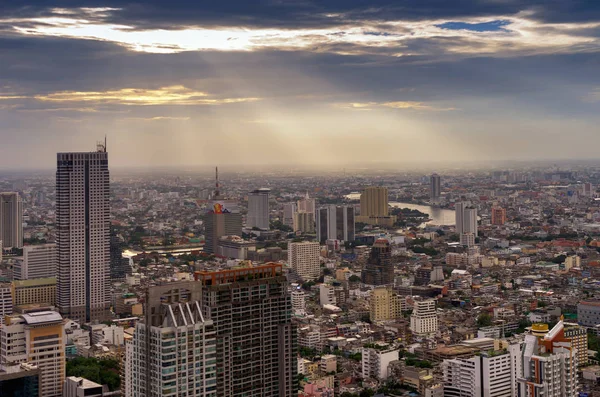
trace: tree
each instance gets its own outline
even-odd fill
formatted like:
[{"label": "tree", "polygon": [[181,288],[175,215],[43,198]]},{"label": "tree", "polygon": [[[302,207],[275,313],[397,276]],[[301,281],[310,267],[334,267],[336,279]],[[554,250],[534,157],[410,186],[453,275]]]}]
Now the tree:
[{"label": "tree", "polygon": [[361,278],[360,277],[356,275],[353,275],[349,277],[349,282],[356,283],[356,282],[360,282],[361,280]]},{"label": "tree", "polygon": [[477,325],[480,327],[484,327],[491,326],[492,324],[492,317],[487,313],[482,313],[478,316],[477,321]]},{"label": "tree", "polygon": [[67,362],[66,371],[66,376],[73,376],[82,377],[102,385],[106,384],[110,391],[116,391],[120,386],[121,380],[119,374],[119,369],[120,365],[118,360],[112,359],[102,359],[78,357]]}]

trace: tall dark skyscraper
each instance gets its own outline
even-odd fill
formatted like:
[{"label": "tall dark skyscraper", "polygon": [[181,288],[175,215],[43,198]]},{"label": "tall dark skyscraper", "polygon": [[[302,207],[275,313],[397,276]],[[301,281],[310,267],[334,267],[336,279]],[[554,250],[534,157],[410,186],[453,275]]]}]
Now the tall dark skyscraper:
[{"label": "tall dark skyscraper", "polygon": [[355,214],[354,207],[350,206],[341,206],[329,205],[317,210],[316,224],[317,236],[317,240],[322,244],[329,240],[354,241],[355,235]]},{"label": "tall dark skyscraper", "polygon": [[441,196],[441,176],[436,173],[435,173],[431,175],[430,180],[430,199],[433,201],[439,200]]},{"label": "tall dark skyscraper", "polygon": [[0,248],[23,248],[23,211],[22,200],[18,192],[10,192],[6,193],[0,193]]},{"label": "tall dark skyscraper", "polygon": [[110,196],[108,158],[105,145],[99,144],[96,152],[70,153],[58,153],[57,158],[56,187],[56,233],[57,255],[57,304],[61,313],[66,317],[83,322],[87,322],[98,319],[102,321],[108,318],[110,302],[109,289],[110,237],[110,209],[109,204]]},{"label": "tall dark skyscraper", "polygon": [[216,334],[217,396],[239,397],[248,396],[275,397],[289,397],[297,395],[296,375],[297,371],[297,347],[295,326],[291,323],[291,297],[287,289],[286,279],[282,272],[282,265],[274,263],[252,267],[230,269],[214,272],[197,272],[196,277],[202,284],[202,313],[213,321]]},{"label": "tall dark skyscraper", "polygon": [[123,252],[124,242],[121,236],[113,229],[111,229],[110,240],[110,279],[124,279],[127,274],[131,274],[131,267],[129,263],[129,258],[123,258]]},{"label": "tall dark skyscraper", "polygon": [[378,239],[373,245],[366,265],[362,272],[362,282],[369,285],[394,285],[394,269],[391,258],[391,249],[389,241],[385,239]]}]

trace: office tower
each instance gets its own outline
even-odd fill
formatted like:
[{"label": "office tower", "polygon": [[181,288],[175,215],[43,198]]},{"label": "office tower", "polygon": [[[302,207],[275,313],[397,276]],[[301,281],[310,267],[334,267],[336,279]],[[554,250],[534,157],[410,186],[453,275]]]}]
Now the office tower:
[{"label": "office tower", "polygon": [[397,293],[390,287],[380,287],[373,289],[369,300],[370,306],[370,318],[373,322],[393,320],[402,317],[402,311],[408,310],[405,299]]},{"label": "office tower", "polygon": [[455,205],[455,210],[456,230],[458,234],[467,233],[472,233],[477,237],[477,209],[468,202],[457,202]]},{"label": "office tower", "polygon": [[591,183],[587,182],[583,184],[582,191],[582,195],[586,197],[593,197],[594,195],[593,185]]},{"label": "office tower", "polygon": [[40,371],[41,378],[39,383],[42,397],[61,397],[64,382],[66,365],[65,360],[65,344],[66,336],[64,326],[64,321],[60,314],[52,311],[42,311],[33,313],[8,316],[5,326],[0,327],[0,339],[2,343],[0,347],[0,365],[4,366],[25,363],[36,366]]},{"label": "office tower", "polygon": [[573,348],[577,349],[578,361],[578,366],[584,366],[588,364],[588,337],[586,328],[577,324],[569,323],[563,323],[564,327],[564,337],[570,340]]},{"label": "office tower", "polygon": [[396,216],[390,216],[388,206],[388,189],[385,187],[367,187],[362,191],[360,201],[360,216],[356,217],[358,222],[374,225],[380,225],[390,227],[396,222]]},{"label": "office tower", "polygon": [[391,258],[391,249],[390,242],[386,239],[377,239],[371,248],[370,254],[361,275],[363,283],[369,285],[394,285],[394,267]]},{"label": "office tower", "polygon": [[11,283],[0,283],[0,327],[4,324],[5,320],[5,316],[11,315],[13,312],[13,305],[12,288]]},{"label": "office tower", "polygon": [[262,188],[250,192],[248,196],[248,211],[246,225],[249,229],[255,227],[262,230],[269,230],[270,226],[269,217],[269,199],[270,189]]},{"label": "office tower", "polygon": [[300,212],[304,212],[313,214],[313,218],[315,216],[316,212],[316,202],[314,198],[310,198],[308,192],[307,192],[305,197],[297,201],[297,211]]},{"label": "office tower", "polygon": [[17,248],[23,248],[23,209],[22,200],[18,192],[8,192],[6,193],[0,193],[0,240],[4,249]]},{"label": "office tower", "polygon": [[317,240],[323,245],[327,240],[354,241],[355,235],[355,226],[354,207],[350,206],[343,206],[330,205],[318,209],[316,222],[317,236]]},{"label": "office tower", "polygon": [[264,265],[211,272],[196,272],[196,278],[202,283],[202,312],[214,322],[217,344],[217,395],[232,397],[252,396],[271,397],[289,397],[297,395],[297,359],[296,330],[291,321],[292,311],[291,301],[286,278],[282,272],[282,265],[272,263]]},{"label": "office tower", "polygon": [[295,203],[286,203],[285,205],[284,203],[283,216],[283,224],[292,227],[294,226],[295,216],[297,212],[297,204]]},{"label": "office tower", "polygon": [[410,318],[410,328],[413,334],[421,336],[435,334],[438,330],[438,318],[436,310],[436,302],[432,298],[427,300],[418,300],[414,302],[413,312]]},{"label": "office tower", "polygon": [[505,209],[501,207],[492,207],[491,212],[491,221],[492,225],[501,226],[505,224],[506,222],[506,209]]},{"label": "office tower", "polygon": [[479,355],[469,358],[448,359],[443,361],[442,365],[444,384],[444,396],[456,397],[469,396],[494,397],[518,397],[518,387],[517,378],[522,372],[521,352],[519,344],[508,345],[506,342],[503,347],[489,351],[482,351]]},{"label": "office tower", "polygon": [[293,227],[294,231],[299,231],[303,233],[308,233],[310,234],[315,233],[314,213],[305,212],[296,212],[294,215],[294,220]]},{"label": "office tower", "polygon": [[0,392],[5,391],[10,391],[10,397],[43,397],[40,392],[40,371],[36,366],[25,363],[20,364],[9,364],[5,366],[0,365]]},{"label": "office tower", "polygon": [[111,230],[110,245],[110,279],[116,280],[125,279],[126,275],[131,275],[132,269],[130,258],[123,257],[124,240],[115,230]]},{"label": "office tower", "polygon": [[432,202],[438,201],[441,196],[441,177],[436,173],[435,173],[430,176],[430,198]]},{"label": "office tower", "polygon": [[317,279],[320,275],[320,246],[318,242],[306,242],[290,243],[288,246],[288,264],[303,280],[308,281]]},{"label": "office tower", "polygon": [[15,307],[34,304],[42,304],[48,306],[56,306],[56,278],[52,277],[50,278],[42,278],[26,280],[16,280],[11,283],[13,302]]},{"label": "office tower", "polygon": [[298,288],[292,290],[291,295],[292,308],[295,315],[302,316],[306,314],[306,295],[304,291]]},{"label": "office tower", "polygon": [[44,245],[23,246],[23,259],[18,267],[15,267],[14,279],[21,280],[55,277],[57,276],[57,259],[56,244],[42,244]]},{"label": "office tower", "polygon": [[209,253],[218,254],[219,250],[218,246],[220,238],[224,236],[242,236],[242,216],[239,211],[236,204],[230,201],[222,200],[214,201],[205,216],[205,241],[204,252]]},{"label": "office tower", "polygon": [[131,374],[131,397],[152,397],[173,396],[184,397],[199,396],[214,397],[218,396],[216,389],[216,375],[217,371],[215,329],[212,321],[200,308],[201,286],[196,282],[181,282],[152,287],[147,290],[144,322],[137,322],[129,352],[132,358],[126,360],[126,372]]},{"label": "office tower", "polygon": [[552,395],[552,396],[571,397],[579,396],[577,371],[578,363],[578,352],[569,339],[565,337],[563,321],[561,319],[545,336],[526,335],[522,350],[522,374],[517,380],[519,384],[519,397],[532,397]]},{"label": "office tower", "polygon": [[57,304],[60,311],[64,316],[82,323],[98,320],[102,321],[108,319],[110,303],[109,287],[110,241],[110,196],[108,158],[105,145],[99,144],[96,152],[82,153],[58,153],[57,158],[56,189],[56,235],[57,257]]}]

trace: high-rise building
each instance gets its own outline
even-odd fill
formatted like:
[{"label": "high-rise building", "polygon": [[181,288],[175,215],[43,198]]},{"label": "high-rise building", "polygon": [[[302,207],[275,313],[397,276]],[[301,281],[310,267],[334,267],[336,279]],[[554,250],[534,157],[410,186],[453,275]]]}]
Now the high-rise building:
[{"label": "high-rise building", "polygon": [[367,187],[362,191],[360,199],[360,216],[357,217],[357,221],[373,225],[379,225],[391,227],[396,221],[396,216],[389,216],[388,199],[388,191],[387,187]]},{"label": "high-rise building", "polygon": [[441,196],[441,176],[436,173],[435,173],[430,176],[430,197],[431,201],[438,201]]},{"label": "high-rise building", "polygon": [[295,315],[302,316],[306,314],[306,295],[304,291],[298,288],[292,290],[291,295],[292,308],[295,314]]},{"label": "high-rise building", "polygon": [[478,236],[478,231],[477,224],[478,218],[477,213],[477,209],[468,202],[457,202],[455,205],[456,232],[459,234],[461,243],[468,246],[471,241],[471,234],[474,246],[475,240]]},{"label": "high-rise building", "polygon": [[204,219],[205,225],[205,241],[204,252],[209,253],[217,254],[219,251],[218,245],[221,237],[226,236],[242,236],[242,216],[238,209],[236,204],[230,201],[224,200],[218,200],[213,202],[206,214]]},{"label": "high-rise building", "polygon": [[40,371],[41,377],[39,382],[41,395],[45,397],[57,397],[62,396],[66,365],[65,358],[65,344],[66,336],[64,326],[64,321],[60,314],[52,311],[42,311],[33,313],[8,316],[6,324],[0,327],[0,363],[1,367],[24,363],[36,366]]},{"label": "high-rise building", "polygon": [[298,212],[294,213],[294,218],[293,227],[294,231],[299,231],[303,233],[311,233],[309,234],[315,233],[315,228],[314,213],[304,212],[303,210]]},{"label": "high-rise building", "polygon": [[58,153],[57,158],[56,187],[56,235],[57,257],[57,304],[60,311],[65,317],[85,323],[94,320],[105,320],[109,317],[110,297],[109,293],[110,271],[110,195],[108,157],[105,145],[99,144],[96,152],[80,153]]},{"label": "high-rise building", "polygon": [[522,352],[522,374],[517,380],[519,384],[519,397],[533,397],[551,395],[565,397],[574,397],[579,396],[578,371],[578,352],[569,339],[565,337],[563,321],[561,319],[545,336],[526,335]]},{"label": "high-rise building", "polygon": [[310,242],[306,241],[304,242],[290,243],[288,246],[288,264],[303,280],[308,281],[317,279],[320,275],[320,244],[317,242]]},{"label": "high-rise building", "polygon": [[415,300],[413,311],[410,318],[410,328],[413,334],[421,336],[435,334],[438,330],[438,318],[436,310],[436,302],[432,299],[428,299],[424,300]]},{"label": "high-rise building", "polygon": [[56,244],[42,244],[44,245],[23,246],[23,259],[20,264],[20,266],[15,266],[14,278],[17,280],[23,280],[41,278],[57,277],[57,259]]},{"label": "high-rise building", "polygon": [[506,344],[500,348],[483,352],[476,356],[469,358],[448,359],[443,361],[442,365],[444,381],[444,396],[453,397],[480,396],[485,397],[517,397],[518,389],[517,378],[522,372],[521,352],[519,344]]},{"label": "high-rise building", "polygon": [[305,197],[297,201],[297,211],[301,212],[305,212],[313,214],[313,218],[315,216],[316,212],[316,202],[314,198],[310,198],[308,192],[307,192]]},{"label": "high-rise building", "polygon": [[492,207],[491,212],[491,221],[492,225],[501,226],[505,224],[506,222],[506,209],[505,209],[501,207]]},{"label": "high-rise building", "polygon": [[130,356],[125,362],[128,367],[125,372],[130,375],[131,387],[125,386],[132,392],[131,397],[196,396],[216,397],[217,369],[215,329],[213,322],[200,308],[201,286],[196,282],[179,282],[149,288],[146,295],[145,320],[137,323],[129,351]]},{"label": "high-rise building", "polygon": [[577,324],[569,323],[564,323],[564,337],[570,340],[571,344],[573,348],[577,349],[578,361],[578,366],[584,366],[588,364],[588,336],[586,328]]},{"label": "high-rise building", "polygon": [[24,280],[16,280],[11,283],[12,291],[14,307],[35,304],[43,304],[49,306],[56,306],[56,278],[52,277],[50,278],[43,278]]},{"label": "high-rise building", "polygon": [[196,272],[196,278],[202,283],[202,312],[213,321],[216,334],[217,396],[240,397],[244,396],[289,397],[297,395],[297,353],[296,330],[291,320],[292,312],[291,299],[288,291],[286,278],[282,272],[282,265],[272,263],[264,265],[211,272]]},{"label": "high-rise building", "polygon": [[269,230],[270,226],[269,217],[269,201],[270,189],[266,188],[262,188],[250,192],[248,196],[248,210],[246,226],[253,229],[255,227],[262,230]]},{"label": "high-rise building", "polygon": [[288,226],[293,227],[295,223],[295,215],[297,212],[297,204],[295,203],[286,203],[285,205],[284,203],[283,214],[283,224]]},{"label": "high-rise building", "polygon": [[399,350],[368,348],[363,347],[362,352],[361,365],[362,363],[362,375],[364,379],[372,378],[382,380],[386,380],[390,376],[389,365],[391,362],[399,359]]},{"label": "high-rise building", "polygon": [[322,245],[328,240],[350,241],[354,241],[355,237],[355,222],[354,207],[350,206],[343,206],[330,205],[318,209],[316,223],[317,235],[317,239]]},{"label": "high-rise building", "polygon": [[10,397],[43,397],[40,391],[40,371],[36,366],[26,363],[18,364],[4,366],[0,365],[0,391],[10,391]]},{"label": "high-rise building", "polygon": [[361,275],[363,283],[369,285],[394,285],[394,268],[391,257],[391,248],[389,240],[382,238],[375,241],[371,249],[369,257]]},{"label": "high-rise building", "polygon": [[15,248],[23,248],[23,209],[22,200],[18,192],[7,192],[5,193],[0,193],[0,240],[4,249]]},{"label": "high-rise building", "polygon": [[4,324],[5,320],[5,316],[11,315],[13,312],[13,306],[12,287],[11,283],[0,283],[0,327]]},{"label": "high-rise building", "polygon": [[113,229],[111,229],[110,238],[110,276],[111,280],[125,279],[126,275],[130,275],[132,271],[129,258],[124,258],[123,255],[124,242],[122,237]]},{"label": "high-rise building", "polygon": [[584,326],[589,327],[594,327],[600,323],[600,301],[582,301],[578,303],[577,310],[577,319],[578,323]]},{"label": "high-rise building", "polygon": [[372,292],[369,300],[370,306],[370,320],[374,322],[394,320],[402,316],[402,311],[408,310],[405,299],[397,293],[390,287],[380,287],[372,290]]}]

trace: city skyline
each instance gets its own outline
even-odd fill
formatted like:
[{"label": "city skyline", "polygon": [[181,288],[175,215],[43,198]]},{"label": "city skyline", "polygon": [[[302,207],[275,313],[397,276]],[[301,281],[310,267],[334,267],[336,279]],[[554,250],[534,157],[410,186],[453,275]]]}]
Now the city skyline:
[{"label": "city skyline", "polygon": [[[457,6],[436,2],[327,2],[286,2],[252,6],[241,2],[200,7],[182,0],[168,6],[154,1],[140,7],[129,1],[99,0],[93,2],[29,1],[27,7],[10,1],[0,7],[0,45],[4,50],[0,70],[0,167],[8,169],[19,163],[19,153],[28,153],[28,168],[46,168],[56,151],[76,151],[108,132],[114,167],[193,166],[212,164],[348,164],[349,155],[363,162],[392,162],[418,163],[426,155],[428,162],[443,162],[463,158],[473,161],[595,158],[594,147],[600,140],[596,131],[600,85],[598,74],[600,8],[590,1],[561,1],[533,6],[526,2],[467,2]],[[567,132],[570,139],[586,145],[561,145]]]}]

